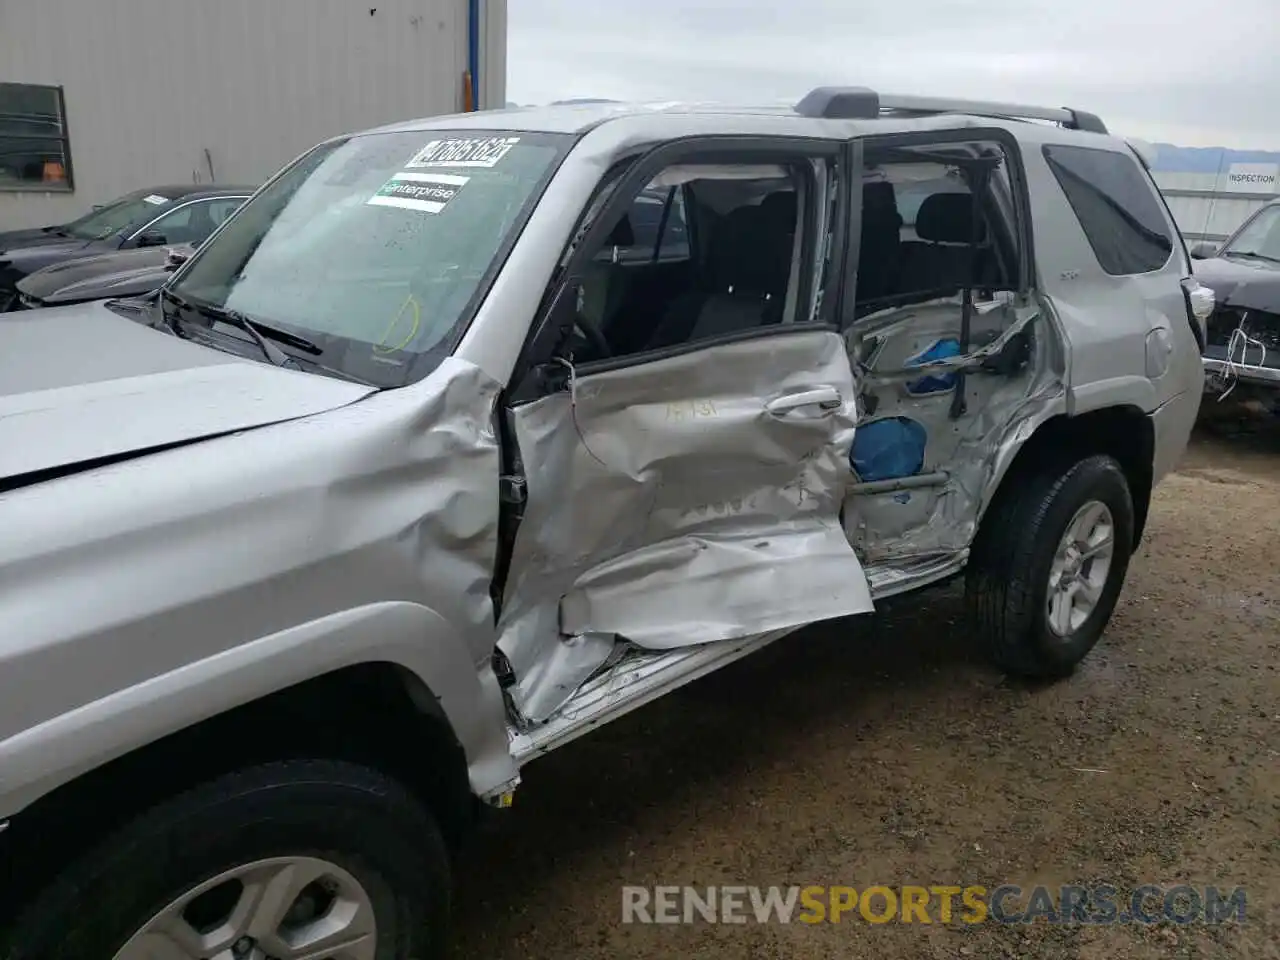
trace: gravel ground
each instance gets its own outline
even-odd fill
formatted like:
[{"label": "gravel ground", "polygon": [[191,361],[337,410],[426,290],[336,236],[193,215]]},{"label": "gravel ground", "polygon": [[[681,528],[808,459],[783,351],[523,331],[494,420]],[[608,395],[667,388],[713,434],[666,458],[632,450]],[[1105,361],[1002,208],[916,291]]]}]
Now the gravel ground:
[{"label": "gravel ground", "polygon": [[[825,625],[779,643],[531,764],[513,809],[476,842],[458,877],[458,958],[947,958],[1280,958],[1280,425],[1216,421],[1202,425],[1179,471],[1157,490],[1145,539],[1107,635],[1073,678],[1039,690],[1008,681],[984,663],[961,627],[959,596],[951,588],[894,607],[872,620]],[[1122,889],[1181,883],[1245,888],[1249,902],[1245,925],[1135,926],[868,924],[856,918],[839,924],[625,926],[621,921],[621,885],[963,885],[1110,883]]]}]

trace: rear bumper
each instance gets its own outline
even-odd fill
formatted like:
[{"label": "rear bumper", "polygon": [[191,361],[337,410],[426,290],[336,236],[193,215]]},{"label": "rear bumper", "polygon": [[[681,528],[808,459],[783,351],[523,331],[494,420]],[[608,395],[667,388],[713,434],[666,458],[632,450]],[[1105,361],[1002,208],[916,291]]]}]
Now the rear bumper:
[{"label": "rear bumper", "polygon": [[1280,368],[1265,366],[1230,363],[1224,360],[1205,357],[1203,361],[1206,378],[1212,378],[1216,381],[1229,383],[1235,381],[1276,388],[1280,388]]}]

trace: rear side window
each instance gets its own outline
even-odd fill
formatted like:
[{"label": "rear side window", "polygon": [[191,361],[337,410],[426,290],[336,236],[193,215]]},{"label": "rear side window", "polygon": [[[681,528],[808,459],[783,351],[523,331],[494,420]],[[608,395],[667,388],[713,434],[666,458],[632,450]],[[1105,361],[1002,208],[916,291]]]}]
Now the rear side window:
[{"label": "rear side window", "polygon": [[1108,274],[1117,276],[1140,274],[1158,270],[1167,263],[1174,249],[1174,242],[1153,187],[1132,156],[1119,152],[1071,146],[1046,145],[1043,154],[1067,197],[1101,266]]}]

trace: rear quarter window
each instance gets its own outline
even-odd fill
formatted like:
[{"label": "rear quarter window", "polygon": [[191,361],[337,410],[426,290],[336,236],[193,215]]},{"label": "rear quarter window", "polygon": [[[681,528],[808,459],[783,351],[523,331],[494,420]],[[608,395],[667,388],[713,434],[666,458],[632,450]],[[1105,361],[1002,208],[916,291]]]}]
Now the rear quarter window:
[{"label": "rear quarter window", "polygon": [[1174,240],[1154,188],[1133,157],[1121,152],[1076,146],[1046,145],[1043,150],[1046,161],[1064,192],[1103,270],[1113,276],[1135,275],[1159,270],[1168,262],[1175,248]]}]

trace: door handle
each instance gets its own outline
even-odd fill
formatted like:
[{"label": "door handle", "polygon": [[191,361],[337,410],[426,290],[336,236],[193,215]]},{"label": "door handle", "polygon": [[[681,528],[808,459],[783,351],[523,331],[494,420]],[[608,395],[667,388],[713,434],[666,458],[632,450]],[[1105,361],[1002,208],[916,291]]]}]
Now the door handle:
[{"label": "door handle", "polygon": [[825,411],[831,411],[840,407],[842,402],[839,391],[834,387],[823,387],[781,397],[770,401],[766,406],[766,411],[775,416],[783,416],[801,407],[816,406]]}]

